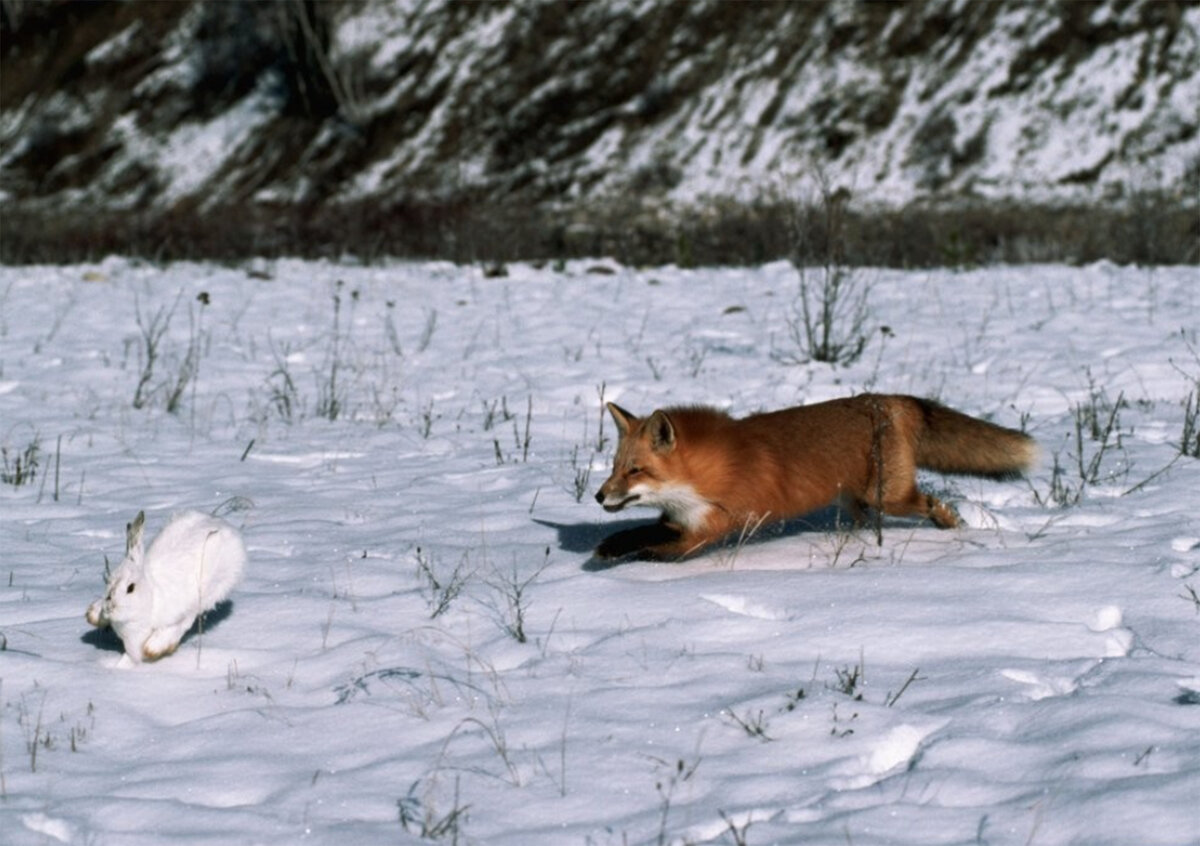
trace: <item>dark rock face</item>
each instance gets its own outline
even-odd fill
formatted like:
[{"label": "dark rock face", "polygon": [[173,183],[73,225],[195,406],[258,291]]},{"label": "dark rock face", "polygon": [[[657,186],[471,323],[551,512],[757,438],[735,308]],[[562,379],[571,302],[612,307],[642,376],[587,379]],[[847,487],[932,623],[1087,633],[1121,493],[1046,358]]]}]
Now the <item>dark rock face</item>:
[{"label": "dark rock face", "polygon": [[311,208],[350,202],[459,201],[469,199],[564,207],[625,197],[679,206],[702,205],[715,197],[753,199],[821,186],[848,189],[855,199],[890,207],[925,199],[972,198],[1088,203],[1155,189],[1194,202],[1200,180],[1200,5],[1168,2],[952,2],[879,3],[593,2],[228,2],[61,2],[0,4],[3,72],[0,76],[0,204],[161,211],[249,204]]}]

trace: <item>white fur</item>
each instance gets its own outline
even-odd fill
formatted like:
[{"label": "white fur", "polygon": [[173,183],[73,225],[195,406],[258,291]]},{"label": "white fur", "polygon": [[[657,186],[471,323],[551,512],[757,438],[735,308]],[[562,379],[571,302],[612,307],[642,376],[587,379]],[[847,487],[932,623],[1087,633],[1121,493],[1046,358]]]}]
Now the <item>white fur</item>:
[{"label": "white fur", "polygon": [[86,616],[91,624],[101,628],[110,625],[122,641],[128,661],[152,660],[172,653],[198,616],[228,597],[242,576],[247,554],[239,532],[227,522],[197,511],[186,511],[173,517],[144,553],[142,542],[145,516],[141,513],[127,529],[127,550],[124,560],[110,575],[105,596],[90,604]]},{"label": "white fur", "polygon": [[638,494],[637,505],[649,506],[661,509],[670,521],[685,529],[697,529],[703,526],[713,507],[712,504],[699,495],[693,487],[686,484],[674,483],[655,488],[644,485],[635,485],[630,490],[631,494]]}]

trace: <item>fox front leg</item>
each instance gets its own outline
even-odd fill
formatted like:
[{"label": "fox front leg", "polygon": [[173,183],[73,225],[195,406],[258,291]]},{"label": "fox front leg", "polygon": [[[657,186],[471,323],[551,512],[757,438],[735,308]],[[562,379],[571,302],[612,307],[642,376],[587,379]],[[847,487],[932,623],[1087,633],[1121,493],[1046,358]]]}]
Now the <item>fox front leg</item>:
[{"label": "fox front leg", "polygon": [[604,539],[596,549],[595,556],[600,559],[612,560],[630,557],[641,557],[644,552],[656,558],[673,556],[659,554],[659,550],[665,550],[679,542],[683,535],[679,528],[662,520],[655,523],[617,532]]},{"label": "fox front leg", "polygon": [[608,537],[600,544],[595,553],[596,558],[608,560],[630,558],[671,562],[683,559],[714,543],[720,537],[684,530],[668,521],[663,520],[656,523],[618,532]]},{"label": "fox front leg", "polygon": [[680,561],[697,553],[722,540],[723,535],[704,532],[688,531],[683,531],[678,533],[676,537],[644,547],[639,553],[638,557],[650,560],[669,562]]}]

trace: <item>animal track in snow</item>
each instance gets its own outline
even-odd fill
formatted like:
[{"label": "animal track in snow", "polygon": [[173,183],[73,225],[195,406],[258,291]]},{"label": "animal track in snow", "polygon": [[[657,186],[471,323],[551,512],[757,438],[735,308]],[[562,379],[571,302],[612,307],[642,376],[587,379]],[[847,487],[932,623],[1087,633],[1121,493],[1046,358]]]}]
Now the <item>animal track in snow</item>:
[{"label": "animal track in snow", "polygon": [[1181,691],[1173,700],[1176,704],[1185,705],[1195,705],[1200,704],[1200,676],[1195,677],[1177,679],[1176,682]]},{"label": "animal track in snow", "polygon": [[[1098,609],[1083,622],[1087,629],[1097,635],[1101,647],[1099,655],[1093,653],[1091,657],[1098,659],[1128,656],[1134,640],[1133,632],[1123,626],[1123,612],[1118,606],[1108,605]],[[1006,678],[1026,686],[1025,695],[1034,701],[1056,696],[1067,696],[1077,691],[1083,673],[1067,676],[1016,669],[1003,669],[1000,674]],[[1092,662],[1089,667],[1094,667],[1096,662]]]},{"label": "animal track in snow", "polygon": [[1123,614],[1120,608],[1116,606],[1106,606],[1097,610],[1088,624],[1088,628],[1094,632],[1105,635],[1105,657],[1122,657],[1128,655],[1133,642],[1133,635],[1131,631],[1122,627]]},{"label": "animal track in snow", "polygon": [[1016,669],[1005,669],[1000,672],[1006,678],[1027,686],[1025,693],[1030,700],[1036,701],[1050,697],[1070,695],[1078,689],[1079,683],[1076,677],[1055,676]]},{"label": "animal track in snow", "polygon": [[256,452],[250,453],[248,457],[256,461],[284,465],[295,466],[302,469],[314,469],[325,465],[330,462],[362,458],[366,453],[345,451],[322,451],[315,452],[291,454]]},{"label": "animal track in snow", "polygon": [[924,732],[911,725],[899,725],[888,732],[872,751],[867,761],[868,772],[880,775],[910,761],[915,755],[925,736]]},{"label": "animal track in snow", "polygon": [[1177,552],[1187,552],[1200,547],[1200,538],[1189,536],[1181,536],[1171,539],[1171,549]]},{"label": "animal track in snow", "polygon": [[858,789],[868,787],[880,781],[888,774],[900,768],[909,768],[919,752],[922,744],[931,732],[909,724],[900,724],[892,728],[871,744],[869,749],[855,760],[848,768],[853,774],[834,780],[837,789]]},{"label": "animal track in snow", "polygon": [[73,826],[66,821],[48,816],[39,812],[22,815],[21,820],[22,824],[29,830],[46,838],[62,843],[71,843],[75,838],[75,831]]},{"label": "animal track in snow", "polygon": [[785,620],[790,616],[784,609],[772,608],[743,596],[724,594],[701,594],[699,598],[717,605],[735,614],[766,620]]}]

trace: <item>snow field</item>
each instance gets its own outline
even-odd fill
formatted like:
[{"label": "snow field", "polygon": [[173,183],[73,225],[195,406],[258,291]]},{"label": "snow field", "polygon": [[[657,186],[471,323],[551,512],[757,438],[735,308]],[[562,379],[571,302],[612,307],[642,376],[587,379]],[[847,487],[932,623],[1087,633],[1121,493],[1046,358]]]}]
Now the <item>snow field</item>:
[{"label": "snow field", "polygon": [[[869,271],[872,340],[851,367],[790,363],[797,274],[785,263],[750,269],[630,269],[603,262],[511,266],[505,279],[446,264],[265,263],[153,265],[113,258],[90,266],[0,268],[0,440],[9,477],[17,455],[38,444],[34,479],[0,485],[5,573],[0,571],[0,829],[5,843],[674,843],[1194,843],[1200,833],[1200,602],[1199,461],[1179,454],[1188,397],[1196,392],[1200,289],[1196,268],[1032,267],[926,272]],[[741,414],[865,390],[922,394],[1035,435],[1044,459],[1028,481],[1001,483],[929,476],[924,483],[959,507],[967,527],[945,532],[915,521],[885,520],[881,547],[870,531],[846,532],[832,511],[678,564],[597,565],[588,552],[609,531],[643,515],[606,516],[590,498],[607,473],[616,432],[601,411],[603,397],[641,414],[666,403],[708,402]],[[124,523],[145,508],[148,539],[183,508],[219,509],[244,532],[250,560],[242,587],[171,658],[118,671],[119,643],[82,620],[124,548]],[[148,362],[148,328],[163,326],[139,410],[132,403]],[[165,406],[190,366],[173,414]]]}]

